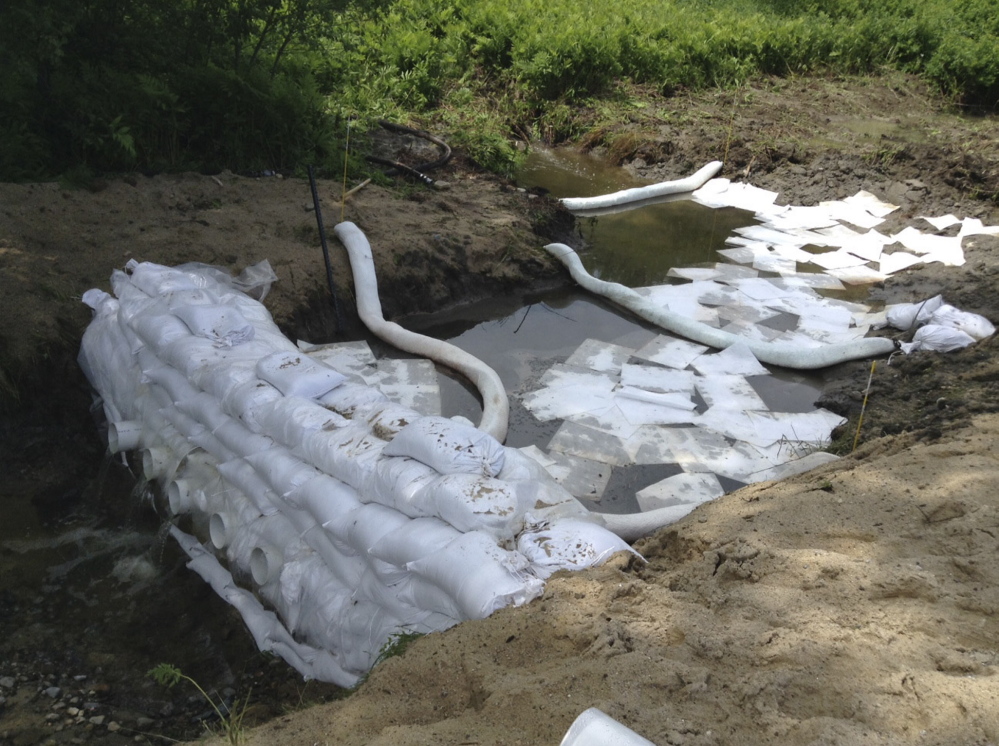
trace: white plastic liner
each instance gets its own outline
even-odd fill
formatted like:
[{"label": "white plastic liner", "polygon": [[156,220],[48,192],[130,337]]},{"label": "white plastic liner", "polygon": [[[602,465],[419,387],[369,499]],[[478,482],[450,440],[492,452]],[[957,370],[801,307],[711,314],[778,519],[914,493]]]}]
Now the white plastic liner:
[{"label": "white plastic liner", "polygon": [[102,400],[117,450],[140,448],[146,477],[158,481],[173,512],[206,529],[207,547],[183,532],[174,531],[196,571],[243,614],[260,648],[278,653],[305,676],[351,685],[368,670],[393,633],[438,630],[538,596],[551,569],[585,567],[587,560],[574,551],[536,566],[515,548],[519,534],[541,524],[558,527],[560,520],[588,521],[595,541],[618,547],[623,542],[601,525],[541,467],[468,424],[425,414],[388,397],[364,381],[377,380],[408,400],[432,400],[431,370],[401,361],[383,364],[357,344],[313,358],[282,336],[265,309],[217,269],[202,265],[180,268],[130,262],[129,272],[114,272],[112,282],[117,298],[95,289],[84,296],[96,313],[84,336],[79,362]]}]

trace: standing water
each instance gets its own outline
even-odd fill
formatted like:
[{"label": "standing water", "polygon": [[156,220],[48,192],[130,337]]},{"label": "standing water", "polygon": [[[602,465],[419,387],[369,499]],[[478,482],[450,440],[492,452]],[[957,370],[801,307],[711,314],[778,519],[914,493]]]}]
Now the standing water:
[{"label": "standing water", "polygon": [[[529,296],[490,299],[456,312],[409,319],[405,324],[412,330],[449,341],[483,360],[497,371],[510,394],[511,419],[507,445],[520,448],[534,444],[544,449],[560,426],[560,420],[540,421],[520,403],[521,396],[538,388],[539,378],[555,364],[564,362],[587,339],[640,349],[663,331],[587,292],[573,289]],[[756,223],[752,213],[734,208],[711,209],[682,196],[630,209],[576,216],[583,244],[579,254],[586,269],[598,278],[635,288],[676,282],[667,276],[670,268],[701,266],[719,261],[718,252],[735,229]],[[623,170],[587,156],[561,151],[533,150],[518,177],[520,186],[527,189],[542,188],[556,198],[593,196],[646,185]],[[633,512],[639,509],[634,492],[681,471],[674,463],[616,468],[601,498],[588,504],[591,509],[607,512]],[[821,379],[815,375],[774,369],[772,376],[755,376],[751,384],[767,405],[783,411],[809,411],[821,390]],[[441,390],[445,416],[462,415],[477,422],[480,408],[476,393],[464,380],[442,377]],[[742,483],[719,477],[726,490]]]}]

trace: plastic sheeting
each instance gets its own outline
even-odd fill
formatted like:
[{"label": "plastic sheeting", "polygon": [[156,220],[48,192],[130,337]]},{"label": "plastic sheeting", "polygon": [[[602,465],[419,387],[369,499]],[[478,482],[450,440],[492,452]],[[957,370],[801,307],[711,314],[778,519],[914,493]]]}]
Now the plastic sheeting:
[{"label": "plastic sheeting", "polygon": [[[425,414],[389,398],[363,381],[376,379],[422,401],[428,393],[397,365],[381,367],[355,347],[306,354],[280,334],[266,310],[217,269],[201,265],[174,268],[131,262],[127,271],[112,274],[115,298],[97,289],[86,292],[85,301],[96,313],[83,338],[79,362],[103,402],[114,450],[140,449],[147,478],[158,481],[173,514],[193,516],[192,525],[206,531],[206,545],[181,530],[173,533],[191,558],[190,565],[242,614],[261,649],[275,651],[305,676],[349,686],[368,670],[392,635],[406,631],[430,632],[536,598],[554,569],[588,567],[627,547],[535,463],[468,424]],[[270,276],[265,267],[244,274],[252,279]],[[541,530],[548,532],[543,551],[536,551]]]}]

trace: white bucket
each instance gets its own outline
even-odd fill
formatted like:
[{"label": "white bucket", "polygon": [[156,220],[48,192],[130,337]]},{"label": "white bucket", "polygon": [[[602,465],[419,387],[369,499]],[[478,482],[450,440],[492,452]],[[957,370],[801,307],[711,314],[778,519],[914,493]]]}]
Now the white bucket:
[{"label": "white bucket", "polygon": [[656,746],[652,742],[644,738],[596,708],[589,708],[579,715],[570,727],[561,742],[560,746]]}]

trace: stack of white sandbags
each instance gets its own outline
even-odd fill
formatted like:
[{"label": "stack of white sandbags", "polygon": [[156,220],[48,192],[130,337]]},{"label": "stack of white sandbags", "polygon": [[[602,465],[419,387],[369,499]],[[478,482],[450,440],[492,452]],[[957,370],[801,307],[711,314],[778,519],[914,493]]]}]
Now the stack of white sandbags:
[{"label": "stack of white sandbags", "polygon": [[174,527],[173,533],[191,557],[190,565],[243,614],[259,646],[280,654],[304,675],[350,686],[371,667],[384,645],[399,632],[442,630],[462,620],[484,618],[500,607],[527,602],[542,593],[544,579],[557,569],[588,567],[629,546],[615,535],[587,520],[588,512],[534,461],[468,424],[444,418],[423,416],[299,351],[277,328],[266,309],[213,269],[198,265],[173,268],[134,262],[112,275],[113,296],[93,289],[83,298],[96,314],[83,339],[79,363],[104,402],[111,451],[141,449],[145,477],[158,482],[174,515],[190,514],[194,533],[208,538],[207,547]]},{"label": "stack of white sandbags", "polygon": [[985,317],[958,309],[946,303],[941,294],[920,302],[890,305],[886,309],[887,324],[904,331],[916,330],[911,342],[901,344],[902,350],[907,353],[923,350],[943,352],[958,350],[985,339],[995,333],[995,326]]}]

